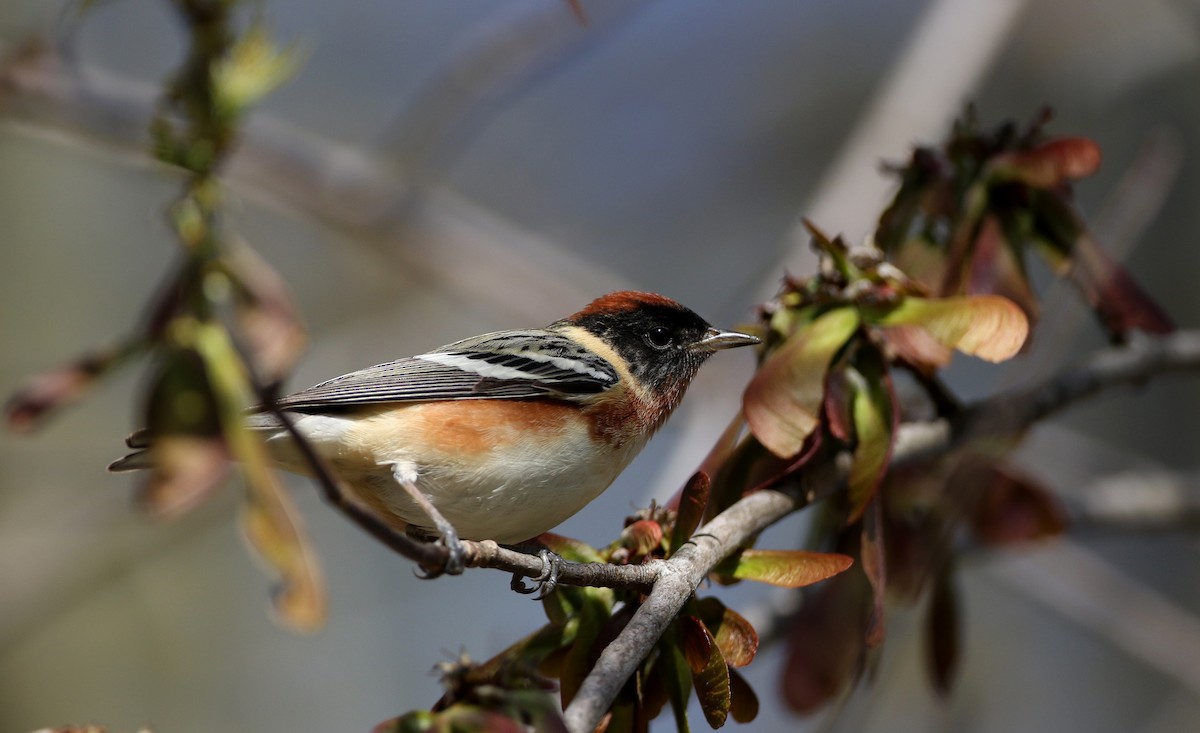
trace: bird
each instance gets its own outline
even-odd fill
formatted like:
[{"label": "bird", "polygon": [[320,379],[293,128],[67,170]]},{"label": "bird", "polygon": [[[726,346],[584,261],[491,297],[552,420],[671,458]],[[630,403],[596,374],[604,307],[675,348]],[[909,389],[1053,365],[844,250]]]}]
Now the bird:
[{"label": "bird", "polygon": [[[663,295],[623,290],[599,297],[577,312],[542,328],[491,332],[451,343],[429,352],[349,373],[275,400],[275,404],[357,498],[396,530],[436,538],[450,549],[446,572],[462,572],[461,538],[511,545],[528,541],[562,523],[608,488],[676,409],[701,365],[716,351],[760,343],[755,335],[717,329],[690,309]],[[261,405],[247,412],[247,425],[263,437],[275,464],[290,473],[311,474],[310,467],[276,414]],[[127,443],[135,451],[108,466],[113,473],[153,468],[153,436],[136,432]]]}]

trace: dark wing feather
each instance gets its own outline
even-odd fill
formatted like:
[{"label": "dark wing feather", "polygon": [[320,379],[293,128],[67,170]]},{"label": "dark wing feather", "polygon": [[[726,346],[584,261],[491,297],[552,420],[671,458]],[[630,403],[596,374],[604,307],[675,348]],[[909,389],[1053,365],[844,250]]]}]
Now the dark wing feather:
[{"label": "dark wing feather", "polygon": [[475,399],[524,399],[545,398],[580,400],[614,387],[619,375],[608,361],[561,335],[550,331],[504,331],[476,337],[448,345],[430,353],[382,364],[335,378],[277,401],[280,407],[298,411],[318,411],[342,406],[394,402]]}]

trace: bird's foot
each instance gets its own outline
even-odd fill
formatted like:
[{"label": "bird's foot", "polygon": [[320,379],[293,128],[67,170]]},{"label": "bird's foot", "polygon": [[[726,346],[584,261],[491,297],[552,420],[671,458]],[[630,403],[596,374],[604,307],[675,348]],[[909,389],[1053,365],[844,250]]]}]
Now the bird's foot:
[{"label": "bird's foot", "polygon": [[431,568],[422,566],[414,569],[414,574],[420,579],[433,579],[445,574],[452,575],[459,575],[463,573],[466,567],[465,558],[465,550],[454,529],[447,524],[435,541],[448,550],[445,560],[440,567]]},{"label": "bird's foot", "polygon": [[533,585],[527,587],[524,576],[514,573],[509,587],[514,591],[526,595],[533,594],[533,600],[542,600],[551,594],[557,586],[558,578],[563,560],[559,555],[547,549],[542,549],[537,553],[543,564],[541,572],[537,577],[532,578]]}]

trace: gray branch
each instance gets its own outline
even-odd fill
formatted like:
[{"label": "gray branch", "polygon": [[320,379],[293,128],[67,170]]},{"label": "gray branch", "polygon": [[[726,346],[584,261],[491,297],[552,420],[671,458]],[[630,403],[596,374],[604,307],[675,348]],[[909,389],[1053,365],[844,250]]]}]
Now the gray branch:
[{"label": "gray branch", "polygon": [[[692,541],[672,558],[649,565],[658,569],[653,589],[621,634],[606,648],[564,714],[569,730],[580,733],[594,730],[626,681],[630,677],[697,587],[714,566],[767,527],[796,510],[839,489],[844,478],[834,457],[812,465],[785,492],[763,491],[747,496],[698,530]],[[1200,370],[1200,331],[1189,331],[1158,339],[1141,339],[1129,345],[1104,349],[1083,362],[1031,387],[1005,392],[969,406],[953,425],[942,421],[901,426],[892,466],[991,441],[1010,444],[1036,422],[1107,389],[1143,381],[1167,373]]]}]

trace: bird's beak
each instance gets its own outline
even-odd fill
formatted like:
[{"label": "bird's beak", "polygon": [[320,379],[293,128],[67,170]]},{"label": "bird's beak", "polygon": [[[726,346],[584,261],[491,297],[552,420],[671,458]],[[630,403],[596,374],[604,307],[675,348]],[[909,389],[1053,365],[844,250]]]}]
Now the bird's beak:
[{"label": "bird's beak", "polygon": [[755,336],[733,331],[722,331],[711,327],[705,334],[694,346],[694,350],[708,352],[758,344],[761,340]]}]

